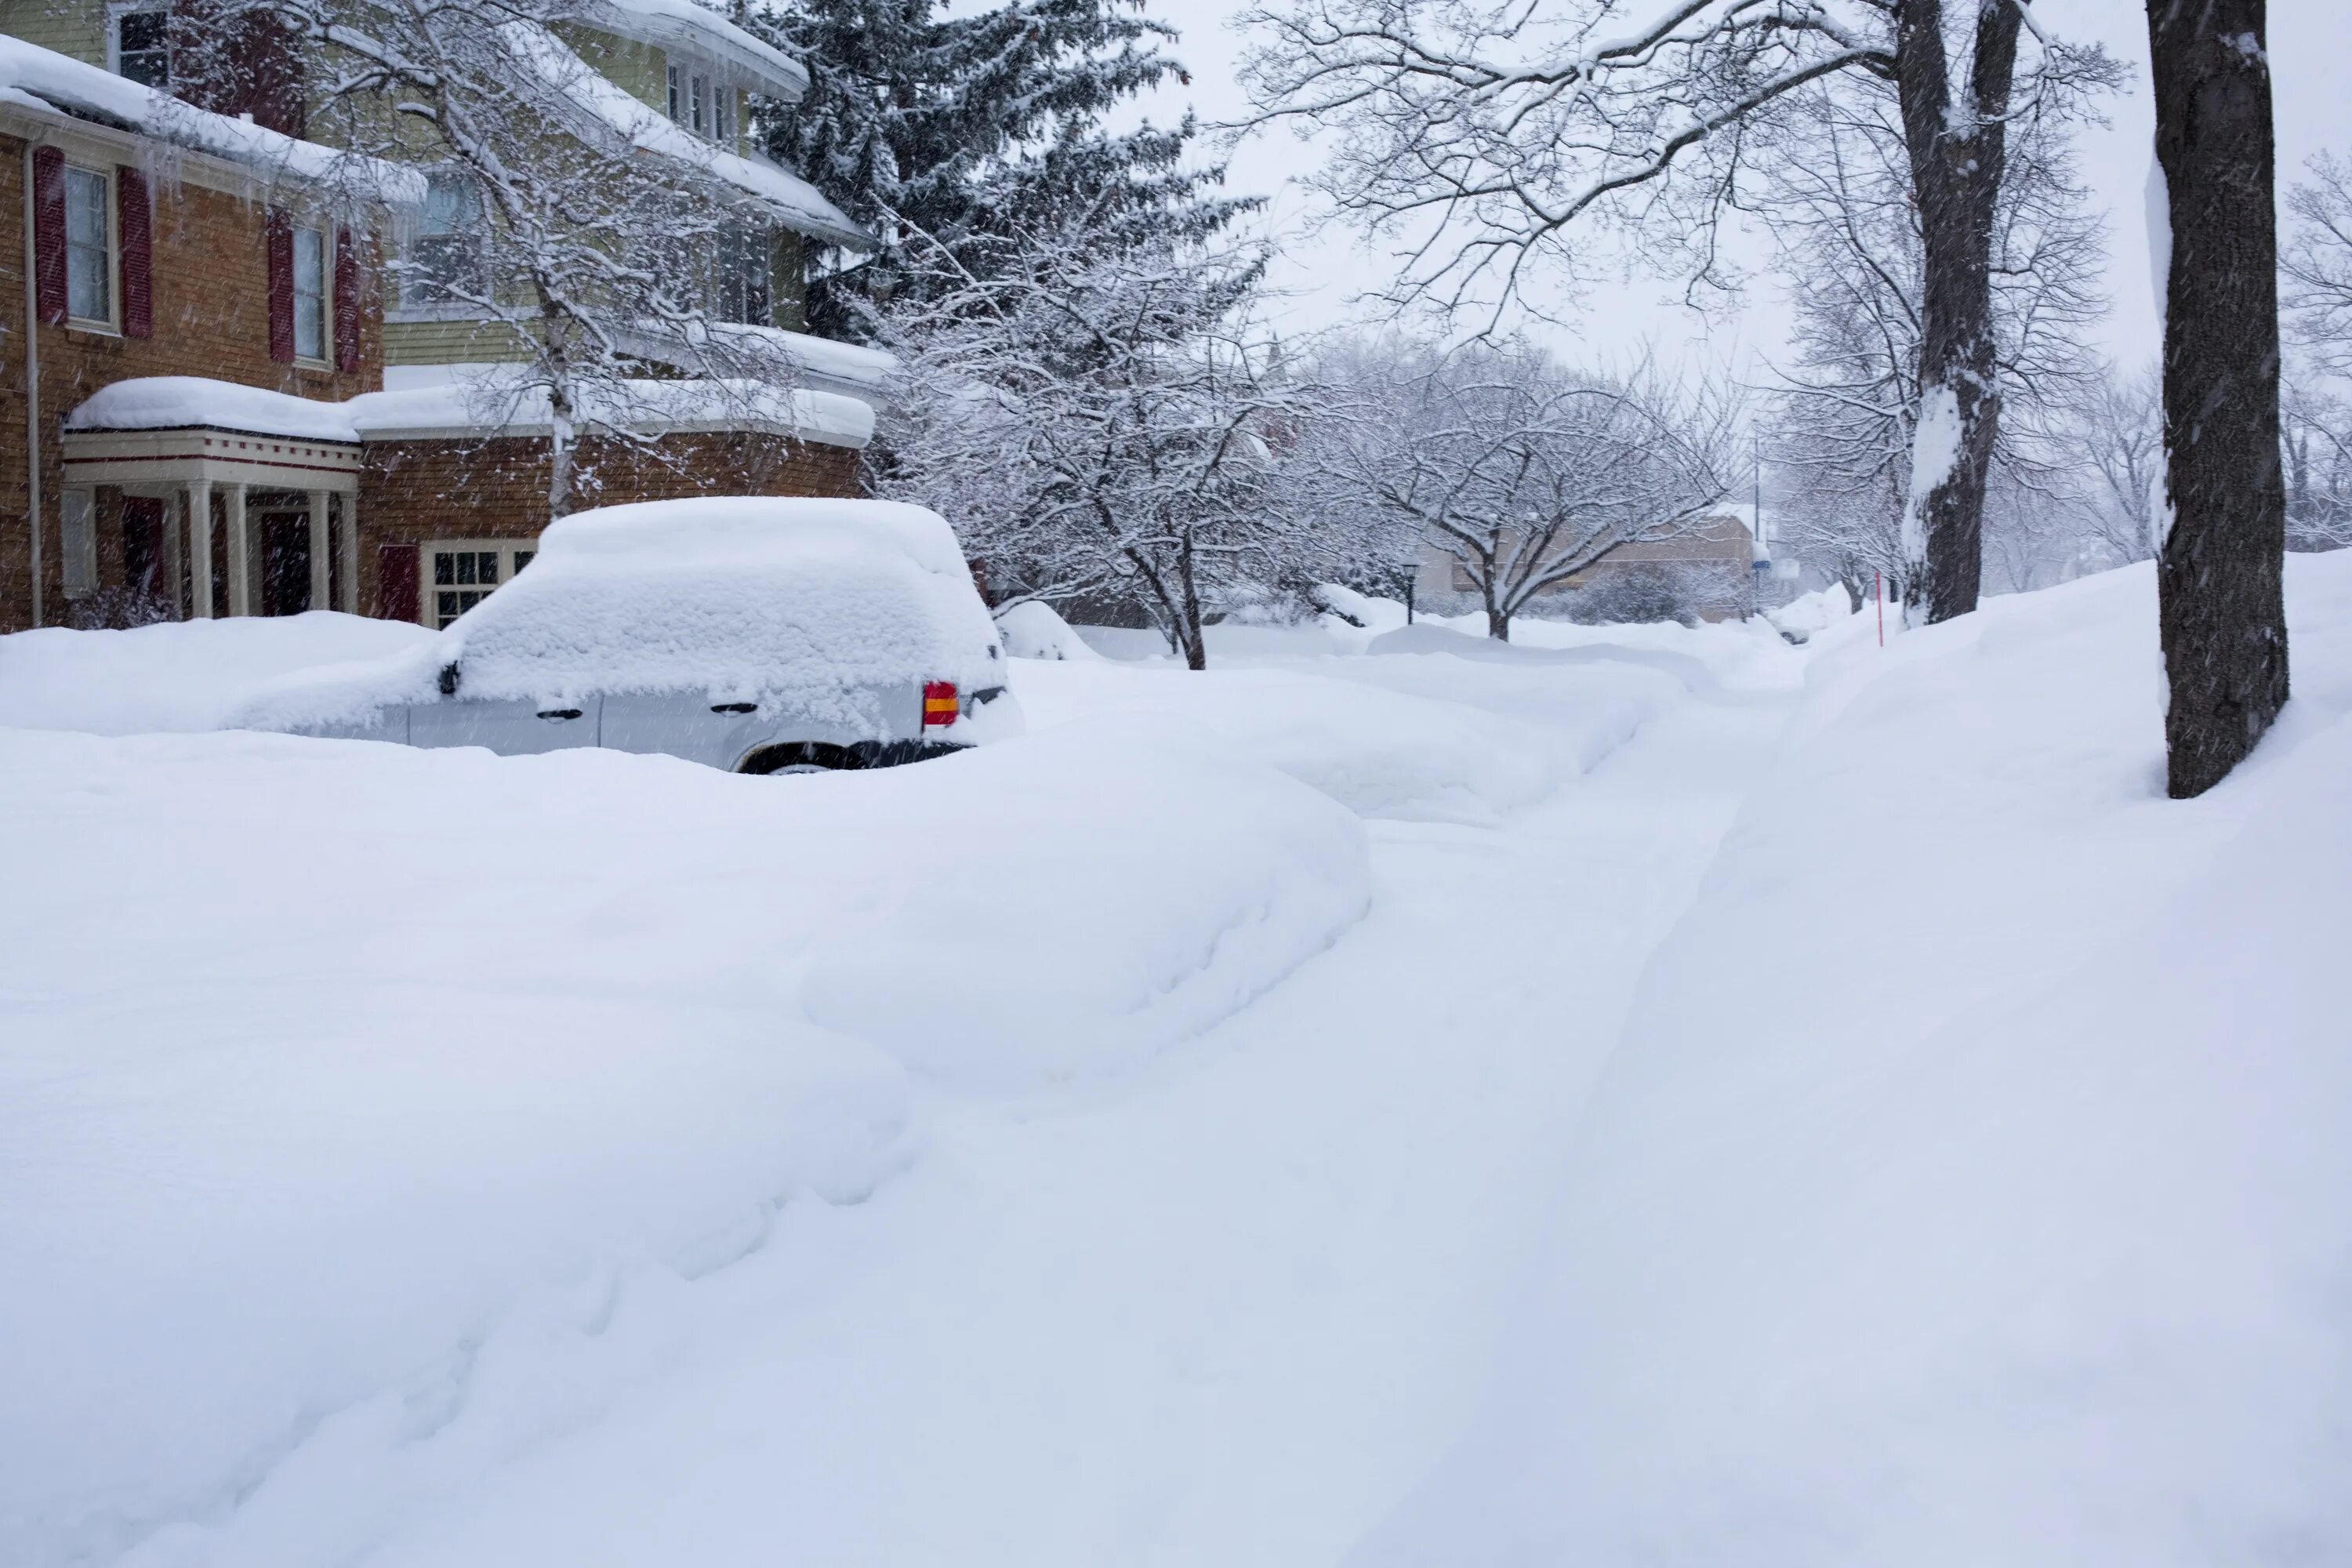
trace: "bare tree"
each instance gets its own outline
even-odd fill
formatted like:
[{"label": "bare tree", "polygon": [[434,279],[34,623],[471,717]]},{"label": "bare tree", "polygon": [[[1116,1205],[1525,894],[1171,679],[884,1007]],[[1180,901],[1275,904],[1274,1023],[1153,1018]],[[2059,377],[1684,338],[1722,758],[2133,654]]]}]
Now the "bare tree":
[{"label": "bare tree", "polygon": [[2311,179],[2293,188],[2284,206],[2294,222],[2281,260],[2286,340],[2291,352],[2282,389],[2287,514],[2287,547],[2291,550],[2329,550],[2352,544],[2352,163],[2324,154],[2306,165]]},{"label": "bare tree", "polygon": [[2108,562],[2118,564],[2151,559],[2157,552],[2163,468],[2161,384],[2153,367],[2129,374],[2107,366],[2099,378],[2054,412],[2042,434],[2053,460],[2071,481],[2072,509],[2079,534]]},{"label": "bare tree", "polygon": [[1204,623],[1223,595],[1277,581],[1290,552],[1292,520],[1275,501],[1276,443],[1312,411],[1313,396],[1294,376],[1274,373],[1270,343],[1253,316],[1263,254],[1164,235],[1131,244],[1083,215],[1061,227],[995,240],[983,269],[968,268],[969,252],[919,245],[914,264],[935,273],[876,321],[877,335],[902,362],[877,489],[943,510],[995,584],[1023,596],[1060,599],[1108,593],[1136,599],[1194,670],[1206,667]]},{"label": "bare tree", "polygon": [[2170,795],[2195,797],[2219,783],[2260,741],[2289,695],[2288,650],[2283,596],[2285,497],[2281,467],[2279,279],[2273,197],[2274,159],[2263,0],[2147,0],[2160,170],[2165,182],[2166,262],[2164,396],[2168,496],[2158,569],[2160,634],[2168,686],[2166,725]]},{"label": "bare tree", "polygon": [[1695,532],[1728,491],[1737,405],[1718,391],[1675,386],[1645,369],[1625,377],[1571,372],[1527,344],[1474,345],[1447,353],[1427,345],[1394,344],[1354,358],[1346,402],[1322,420],[1310,452],[1303,456],[1339,508],[1354,508],[1366,528],[1423,540],[1471,586],[1493,637],[1507,640],[1511,621],[1533,602],[1626,545],[1656,542]]},{"label": "bare tree", "polygon": [[2286,548],[2292,551],[2325,551],[2352,546],[2352,407],[2343,396],[2319,394],[2290,381],[2282,386],[2282,416],[2286,505]]},{"label": "bare tree", "polygon": [[[1899,103],[1892,86],[1862,81],[1832,91],[1818,85],[1796,96],[1782,117],[1782,155],[1766,182],[1782,247],[1779,263],[1795,309],[1790,357],[1780,369],[1771,417],[1777,485],[1784,501],[1782,539],[1795,553],[1839,577],[1857,606],[1877,576],[1904,600],[1919,564],[1903,534],[1914,487],[1927,310],[1925,232],[1913,195]],[[1990,272],[1994,385],[2004,410],[1991,447],[1984,550],[1999,549],[2011,587],[2034,578],[2053,542],[2053,491],[2062,482],[2043,436],[2056,411],[2071,406],[2095,381],[2095,364],[2080,345],[2105,302],[2095,286],[2105,246],[2073,163],[2063,122],[2029,115],[2011,127],[2009,171],[1996,205]]]},{"label": "bare tree", "polygon": [[2282,300],[2294,341],[2311,354],[2321,372],[2336,376],[2352,375],[2352,163],[2324,153],[2305,165],[2311,179],[2292,188],[2284,205],[2294,224],[2280,260],[2284,293]]},{"label": "bare tree", "polygon": [[[1407,235],[1407,268],[1398,291],[1457,303],[1492,284],[1507,299],[1534,256],[1570,254],[1570,231],[1596,218],[1679,241],[1706,277],[1718,266],[1713,238],[1725,214],[1755,205],[1757,170],[1780,158],[1785,117],[1814,84],[1872,82],[1893,88],[1922,247],[1918,449],[1906,510],[1911,590],[1931,621],[1967,612],[1977,601],[1985,479],[2001,416],[1991,303],[1995,236],[2011,123],[2116,79],[2116,67],[2097,50],[2063,44],[2030,21],[2031,0],[1982,0],[1948,19],[1941,0],[1669,0],[1629,27],[1617,0],[1574,0],[1554,6],[1487,6],[1465,0],[1299,0],[1247,14],[1265,37],[1246,65],[1263,115],[1294,117],[1338,142],[1324,184],[1343,207]],[[2021,67],[2021,37],[2030,31],[2035,44]]]},{"label": "bare tree", "polygon": [[431,165],[437,232],[395,265],[406,291],[500,325],[511,363],[498,380],[477,390],[486,416],[543,402],[550,443],[549,507],[559,517],[579,502],[576,457],[583,437],[645,446],[645,427],[677,408],[679,388],[647,382],[647,355],[701,374],[706,417],[761,410],[782,400],[793,371],[755,337],[710,330],[730,314],[717,308],[740,246],[740,193],[713,172],[719,152],[692,139],[594,70],[562,40],[568,28],[595,24],[593,0],[499,0],[481,5],[446,5],[436,0],[227,0],[226,11],[268,18],[324,62],[310,96],[310,134],[354,152]]}]

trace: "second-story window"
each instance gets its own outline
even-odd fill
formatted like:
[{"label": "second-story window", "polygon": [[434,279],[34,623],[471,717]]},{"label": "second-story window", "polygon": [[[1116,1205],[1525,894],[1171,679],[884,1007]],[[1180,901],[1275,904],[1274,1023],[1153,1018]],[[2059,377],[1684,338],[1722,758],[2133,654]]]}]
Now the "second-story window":
[{"label": "second-story window", "polygon": [[487,294],[488,272],[483,208],[478,188],[466,174],[452,168],[428,174],[426,198],[414,248],[405,293],[414,302],[476,301]]},{"label": "second-story window", "polygon": [[673,62],[667,67],[667,110],[669,120],[706,138],[724,142],[733,139],[734,119],[730,91],[714,81],[709,74]]},{"label": "second-story window", "polygon": [[114,68],[122,77],[160,90],[169,91],[171,84],[168,10],[160,8],[119,10],[111,16]]},{"label": "second-story window", "polygon": [[732,225],[720,231],[714,252],[710,309],[722,321],[761,325],[772,325],[772,247],[769,233],[752,226]]},{"label": "second-story window", "polygon": [[104,174],[68,166],[65,171],[66,259],[68,315],[74,320],[111,325],[110,181]]},{"label": "second-story window", "polygon": [[295,353],[299,359],[323,361],[327,353],[326,326],[328,311],[325,236],[320,229],[297,226],[292,232],[293,276],[293,306]]}]

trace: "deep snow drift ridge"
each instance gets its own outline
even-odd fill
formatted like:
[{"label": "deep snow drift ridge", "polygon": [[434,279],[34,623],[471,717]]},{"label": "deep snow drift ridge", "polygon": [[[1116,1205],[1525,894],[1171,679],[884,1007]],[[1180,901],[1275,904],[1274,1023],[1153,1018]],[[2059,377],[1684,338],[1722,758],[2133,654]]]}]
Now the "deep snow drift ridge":
[{"label": "deep snow drift ridge", "polygon": [[143,1538],[185,1549],[330,1414],[393,1396],[381,1441],[413,1439],[462,1407],[473,1352],[507,1322],[609,1270],[690,1277],[756,1246],[779,1210],[807,1199],[856,1202],[916,1156],[908,1082],[1019,1090],[1125,1070],[1248,1002],[1362,915],[1370,893],[1364,829],[1344,808],[1277,773],[1104,731],[1039,737],[887,774],[747,779],[671,760],[583,750],[527,758],[235,733],[126,739],[0,730],[0,800],[16,915],[1,945],[0,1146],[12,1176],[1,1188],[0,1562],[104,1560]]}]

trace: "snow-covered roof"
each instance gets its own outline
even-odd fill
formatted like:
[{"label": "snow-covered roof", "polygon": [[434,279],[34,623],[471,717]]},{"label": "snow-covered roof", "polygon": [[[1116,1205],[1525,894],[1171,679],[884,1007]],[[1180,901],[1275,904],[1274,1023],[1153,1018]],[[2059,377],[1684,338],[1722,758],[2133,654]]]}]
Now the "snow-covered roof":
[{"label": "snow-covered roof", "polygon": [[310,181],[334,181],[367,197],[404,207],[420,207],[425,198],[425,176],[409,166],[349,153],[260,127],[250,121],[207,111],[101,68],[11,37],[0,36],[0,101],[100,121],[179,146],[258,169]]},{"label": "snow-covered roof", "polygon": [[62,426],[68,432],[203,428],[319,441],[356,443],[362,438],[346,404],[304,398],[275,391],[193,376],[131,377],[108,385],[68,413]]},{"label": "snow-covered roof", "polygon": [[[820,391],[779,388],[751,382],[696,380],[633,380],[617,383],[593,383],[585,387],[583,419],[645,431],[760,430],[833,446],[863,447],[874,434],[875,411],[857,398]],[[491,375],[360,395],[343,405],[362,440],[443,437],[460,432],[537,435],[551,427],[546,388]]]},{"label": "snow-covered roof", "polygon": [[[104,431],[197,428],[344,443],[467,434],[536,435],[551,427],[546,392],[518,378],[511,367],[467,367],[479,373],[330,403],[200,377],[131,378],[104,387],[66,416],[65,430]],[[874,410],[857,398],[830,393],[738,383],[647,380],[591,385],[587,418],[649,432],[760,429],[828,445],[862,447],[873,436]]]},{"label": "snow-covered roof", "polygon": [[516,23],[508,29],[519,53],[531,59],[572,108],[624,139],[629,145],[692,166],[753,198],[794,231],[857,249],[870,248],[873,237],[803,179],[767,159],[731,153],[680,125],[591,67],[552,33],[533,24]]},{"label": "snow-covered roof", "polygon": [[697,51],[732,72],[739,85],[789,101],[798,100],[808,88],[809,76],[800,62],[694,0],[596,0],[584,19],[618,36],[669,48],[682,47]]},{"label": "snow-covered roof", "polygon": [[[751,363],[772,359],[782,361],[796,374],[799,384],[814,390],[843,392],[872,403],[879,400],[888,379],[898,369],[897,358],[885,351],[827,340],[772,326],[708,321],[692,325],[695,344],[707,344],[723,367],[728,360],[740,357],[749,369]],[[650,329],[625,342],[630,351],[664,362],[680,357],[675,338]]]}]

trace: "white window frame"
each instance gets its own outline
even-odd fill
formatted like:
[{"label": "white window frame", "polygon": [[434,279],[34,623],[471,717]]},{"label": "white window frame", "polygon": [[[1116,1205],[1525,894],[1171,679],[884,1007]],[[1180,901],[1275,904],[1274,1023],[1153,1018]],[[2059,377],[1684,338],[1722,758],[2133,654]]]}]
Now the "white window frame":
[{"label": "white window frame", "polygon": [[666,66],[667,100],[667,117],[675,123],[684,124],[685,119],[685,67],[675,61],[668,61]]},{"label": "white window frame", "polygon": [[[419,623],[433,630],[446,626],[520,571],[538,552],[536,539],[437,539],[422,542],[419,548]],[[453,559],[450,584],[439,583],[436,556],[478,556],[494,553],[499,580],[487,585],[478,583],[478,564],[470,563],[476,582],[455,582],[461,570]],[[450,595],[447,607],[439,599],[442,595]]]},{"label": "white window frame", "polygon": [[[81,329],[113,333],[118,331],[120,301],[116,194],[113,170],[67,164],[64,173],[65,232],[62,237],[66,254],[68,325]],[[73,238],[74,194],[79,177],[82,190],[96,186],[100,209],[100,225],[103,237],[99,250],[99,283],[105,300],[105,313],[94,316],[76,312],[72,291],[75,251],[88,252],[92,247]]]},{"label": "white window frame", "polygon": [[[472,300],[457,300],[457,289],[486,295],[489,292],[488,212],[478,183],[461,167],[451,163],[427,171],[429,213],[432,186],[445,183],[459,187],[458,207],[471,200],[471,215],[460,212],[458,224],[444,231],[426,232],[425,216],[420,215],[411,239],[409,264],[403,279],[403,305],[459,303],[472,306]],[[422,258],[427,245],[436,247],[434,255],[446,258],[463,276],[452,289],[446,278],[426,278]]]},{"label": "white window frame", "polygon": [[711,139],[725,149],[733,150],[736,141],[736,107],[734,88],[721,81],[714,80],[711,87]]},{"label": "white window frame", "polygon": [[[105,33],[106,65],[111,74],[122,76],[121,33],[122,19],[134,16],[151,15],[163,17],[168,30],[170,11],[169,4],[158,4],[152,0],[130,0],[129,4],[118,0],[107,7]],[[172,56],[167,31],[164,57],[165,68],[164,80],[159,89],[169,91],[173,79]]]},{"label": "white window frame", "polygon": [[[297,362],[314,366],[326,367],[332,350],[332,266],[330,235],[324,226],[297,224],[292,226],[290,279],[293,305],[294,352]],[[305,235],[310,236],[317,245],[317,331],[316,352],[306,352],[303,341],[305,291],[303,288],[302,239]]]}]

